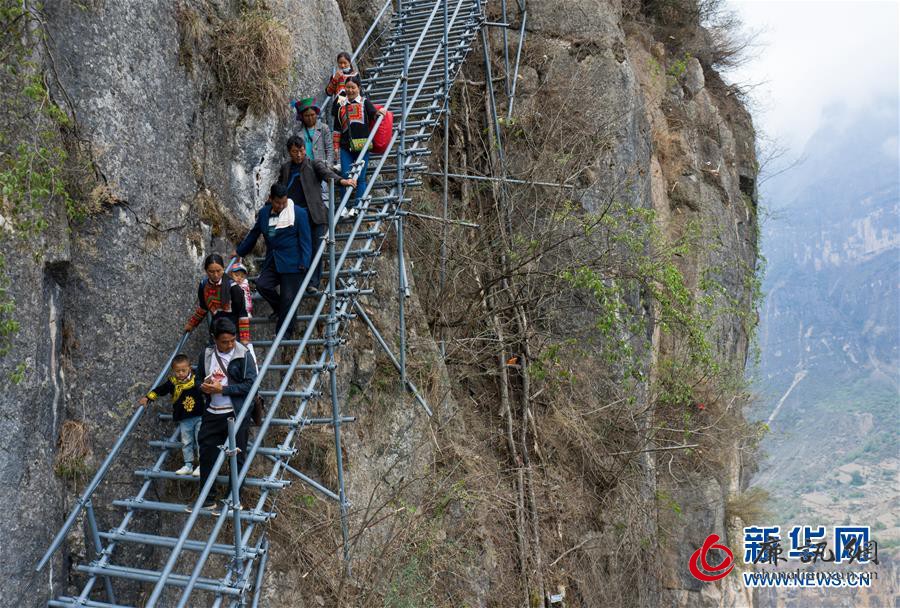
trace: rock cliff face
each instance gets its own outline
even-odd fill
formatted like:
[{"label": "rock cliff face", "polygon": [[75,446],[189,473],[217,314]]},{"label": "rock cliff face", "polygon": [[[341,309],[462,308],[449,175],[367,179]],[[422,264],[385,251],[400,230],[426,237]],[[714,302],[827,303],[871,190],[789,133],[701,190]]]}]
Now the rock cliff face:
[{"label": "rock cliff face", "polygon": [[[211,252],[231,252],[230,237],[253,218],[280,160],[289,122],[275,113],[258,117],[226,103],[202,54],[204,29],[239,13],[239,3],[222,1],[171,3],[47,2],[43,19],[50,39],[44,67],[58,79],[52,90],[81,127],[110,196],[87,220],[69,225],[56,209],[37,255],[21,256],[3,243],[20,328],[0,368],[5,375],[25,367],[23,378],[0,393],[0,505],[2,604],[37,606],[71,582],[70,560],[85,557],[76,533],[49,570],[36,577],[31,571],[71,503],[73,485],[53,472],[60,428],[67,419],[84,422],[89,440],[88,468],[101,462],[131,411],[131,403],[150,380],[191,310],[202,257]],[[678,265],[690,292],[708,295],[710,276],[721,289],[710,302],[727,302],[737,313],[708,315],[710,343],[717,359],[739,371],[746,358],[756,246],[754,133],[750,117],[704,56],[696,24],[683,28],[685,40],[661,33],[662,18],[613,1],[529,3],[528,33],[514,115],[525,126],[549,123],[559,130],[555,152],[565,154],[570,117],[586,113],[604,129],[584,163],[579,204],[594,212],[612,198],[633,209],[653,210],[663,243],[675,243],[694,230],[705,246],[682,253]],[[332,543],[333,510],[295,485],[280,501],[266,592],[268,606],[377,601],[396,606],[414,600],[433,605],[512,605],[510,573],[516,573],[516,542],[509,523],[508,464],[499,456],[495,398],[486,400],[474,370],[443,365],[433,333],[434,303],[410,301],[410,372],[437,412],[430,424],[398,390],[394,373],[363,327],[353,328],[341,384],[348,411],[361,419],[347,434],[348,484],[355,506],[356,584],[340,579]],[[558,493],[572,481],[553,469],[552,453],[538,474],[539,536],[546,539],[543,585],[548,592],[567,591],[570,605],[610,605],[609,589],[628,606],[750,606],[734,584],[703,585],[687,572],[688,557],[713,532],[725,537],[737,520],[725,516],[726,499],[742,489],[738,434],[714,437],[716,442],[672,458],[636,449],[633,490],[585,486],[576,497]],[[269,2],[292,36],[291,93],[317,93],[337,51],[350,45],[345,22],[356,37],[365,25],[330,0]],[[635,394],[648,404],[660,363],[679,351],[679,342],[650,325],[646,334],[635,338],[644,366]],[[145,439],[158,437],[163,423],[145,421],[95,502],[100,506],[136,486],[129,461],[146,460]],[[379,262],[379,285],[366,305],[392,344],[396,334],[396,259],[390,254]],[[634,506],[639,545],[622,547],[621,520],[604,518],[605,500]],[[329,437],[308,432],[302,462],[328,479]],[[427,242],[422,240],[409,271],[425,293],[431,293]],[[740,398],[732,393],[708,398],[739,426]],[[527,168],[533,155],[510,137],[510,173]],[[628,293],[630,305],[650,320],[657,313],[646,292]],[[575,82],[591,84],[588,98],[564,94]],[[567,519],[569,501],[586,505],[578,520]],[[109,528],[117,511],[100,508],[101,529]],[[702,449],[721,450],[722,458],[709,459]],[[500,37],[491,36],[495,67]],[[484,78],[475,64],[465,77]],[[471,119],[488,124],[481,107]],[[601,407],[607,395],[590,394]],[[566,433],[551,426],[540,434]]]}]

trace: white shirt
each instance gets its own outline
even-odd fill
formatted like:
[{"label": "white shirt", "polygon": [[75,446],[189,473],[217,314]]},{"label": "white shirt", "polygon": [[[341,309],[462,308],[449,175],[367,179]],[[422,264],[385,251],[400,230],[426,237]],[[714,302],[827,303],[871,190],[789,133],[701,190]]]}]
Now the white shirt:
[{"label": "white shirt", "polygon": [[[211,362],[211,368],[208,377],[214,382],[219,382],[224,389],[228,384],[228,380],[227,367],[235,351],[235,348],[226,353],[219,352],[215,346],[215,350]],[[234,411],[231,397],[221,394],[212,394],[210,404],[208,411],[213,414],[229,414]],[[224,369],[219,364],[219,359],[221,359]]]}]

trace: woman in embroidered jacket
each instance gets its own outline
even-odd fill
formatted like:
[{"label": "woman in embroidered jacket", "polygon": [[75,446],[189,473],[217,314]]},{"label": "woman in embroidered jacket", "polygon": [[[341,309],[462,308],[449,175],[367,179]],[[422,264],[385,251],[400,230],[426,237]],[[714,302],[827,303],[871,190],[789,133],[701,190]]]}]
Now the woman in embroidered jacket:
[{"label": "woman in embroidered jacket", "polygon": [[198,326],[209,312],[213,321],[226,316],[230,319],[239,330],[239,341],[245,345],[250,344],[250,319],[246,310],[243,291],[240,287],[224,274],[225,266],[223,258],[217,254],[211,254],[204,260],[204,266],[207,276],[200,284],[198,288],[198,306],[185,324],[184,331],[189,333]]},{"label": "woman in embroidered jacket", "polygon": [[[345,81],[346,96],[338,99],[337,119],[334,131],[334,145],[340,152],[342,177],[349,178],[352,165],[362,158],[362,168],[357,180],[355,206],[359,205],[360,198],[366,189],[366,174],[369,157],[368,148],[363,154],[363,148],[378,117],[386,112],[383,108],[377,110],[370,100],[361,96],[361,83],[358,77],[352,76]],[[343,187],[339,196],[343,197]]]}]

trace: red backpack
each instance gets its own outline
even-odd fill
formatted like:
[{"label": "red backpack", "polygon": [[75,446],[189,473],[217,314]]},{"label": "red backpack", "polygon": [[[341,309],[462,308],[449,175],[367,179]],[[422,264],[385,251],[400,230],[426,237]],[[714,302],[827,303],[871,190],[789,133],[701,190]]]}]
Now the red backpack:
[{"label": "red backpack", "polygon": [[[381,154],[386,151],[392,137],[393,125],[393,114],[389,110],[384,116],[378,129],[372,141],[371,150],[377,154]],[[379,105],[375,105],[376,109],[380,109],[384,106]]]}]

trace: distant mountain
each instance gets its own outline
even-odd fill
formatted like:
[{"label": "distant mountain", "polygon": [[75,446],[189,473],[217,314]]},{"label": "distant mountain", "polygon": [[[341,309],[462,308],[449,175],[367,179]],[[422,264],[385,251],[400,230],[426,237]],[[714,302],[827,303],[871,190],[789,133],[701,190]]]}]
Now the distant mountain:
[{"label": "distant mountain", "polygon": [[771,432],[762,445],[766,455],[753,484],[771,490],[778,524],[832,525],[848,522],[876,527],[875,537],[887,551],[900,548],[900,510],[898,506],[897,475],[900,464],[900,230],[900,171],[898,163],[898,100],[882,100],[862,112],[830,107],[823,127],[807,143],[803,163],[763,185],[764,203],[774,214],[763,226],[763,252],[769,262],[764,288],[767,293],[760,328],[762,403],[755,409],[756,417],[770,422]]}]

